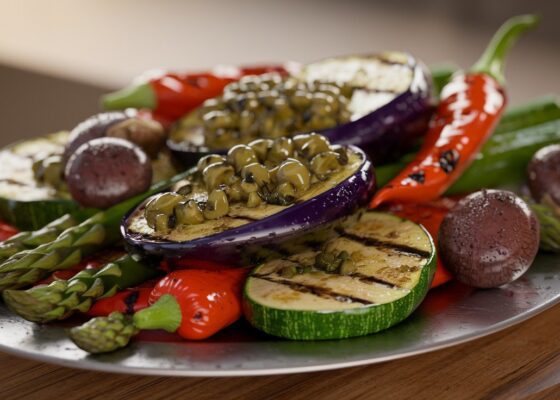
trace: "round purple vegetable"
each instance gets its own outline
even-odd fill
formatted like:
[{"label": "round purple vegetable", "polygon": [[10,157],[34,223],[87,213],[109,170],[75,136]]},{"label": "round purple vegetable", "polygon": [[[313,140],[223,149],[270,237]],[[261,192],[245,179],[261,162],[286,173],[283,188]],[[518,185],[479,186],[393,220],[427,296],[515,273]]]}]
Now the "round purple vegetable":
[{"label": "round purple vegetable", "polygon": [[463,199],[447,214],[440,227],[438,244],[443,263],[455,276],[460,281],[471,286],[482,288],[497,287],[516,280],[531,266],[539,247],[539,224],[534,214],[526,203],[512,192],[500,190],[483,190],[472,194]]},{"label": "round purple vegetable", "polygon": [[560,145],[556,144],[547,146],[536,152],[528,166],[528,184],[532,197],[538,202],[544,203],[555,208],[560,208]]},{"label": "round purple vegetable", "polygon": [[97,138],[82,144],[72,155],[68,161],[65,172],[68,188],[73,198],[83,206],[97,208],[107,208],[140,193],[144,192],[149,188],[152,177],[152,169],[150,161],[146,154],[137,146],[126,140],[115,138]]},{"label": "round purple vegetable", "polygon": [[339,218],[350,214],[358,207],[365,205],[375,186],[375,181],[372,164],[366,154],[359,148],[350,145],[349,149],[358,157],[357,168],[345,178],[333,187],[330,186],[316,196],[283,208],[278,212],[260,219],[253,218],[248,223],[216,233],[212,233],[193,240],[183,241],[174,241],[167,236],[156,235],[153,231],[145,230],[144,213],[147,201],[136,208],[124,219],[121,229],[124,238],[131,250],[143,254],[151,254],[162,255],[169,258],[176,257],[194,258],[225,263],[232,266],[242,262],[240,256],[247,245],[265,246],[268,244],[277,243],[312,230]]},{"label": "round purple vegetable", "polygon": [[[371,156],[376,165],[387,160],[409,146],[426,131],[433,108],[432,99],[432,82],[430,74],[424,64],[407,53],[389,52],[376,55],[350,56],[327,59],[304,66],[295,76],[300,82],[327,82],[336,84],[344,90],[351,89],[352,93],[347,106],[350,113],[350,121],[330,128],[316,131],[325,136],[334,144],[359,146]],[[225,153],[226,150],[212,149],[205,146],[204,132],[200,130],[194,130],[181,140],[172,138],[167,141],[168,147],[187,165],[193,165],[201,156],[211,153]]]}]

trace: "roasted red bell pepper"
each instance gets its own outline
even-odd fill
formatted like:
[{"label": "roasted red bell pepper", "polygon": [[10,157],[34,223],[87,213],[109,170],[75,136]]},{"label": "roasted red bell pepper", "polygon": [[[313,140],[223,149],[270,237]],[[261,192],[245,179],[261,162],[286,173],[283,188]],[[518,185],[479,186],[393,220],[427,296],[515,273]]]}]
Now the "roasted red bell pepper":
[{"label": "roasted red bell pepper", "polygon": [[6,223],[0,221],[0,242],[8,239],[18,233],[18,229]]},{"label": "roasted red bell pepper", "polygon": [[468,72],[455,74],[451,81],[442,89],[441,101],[431,121],[430,127],[423,144],[415,159],[373,197],[371,208],[387,202],[424,202],[436,199],[441,196],[470,164],[484,143],[492,133],[506,105],[506,96],[504,90],[504,75],[505,55],[516,39],[524,32],[538,23],[537,17],[531,15],[515,17],[509,20],[501,27],[478,62]]},{"label": "roasted red bell pepper", "polygon": [[249,269],[237,268],[212,271],[206,270],[178,270],[172,272],[158,282],[150,294],[149,303],[153,304],[164,295],[171,295],[176,301],[180,309],[180,317],[181,321],[176,331],[183,338],[194,340],[206,339],[239,319],[242,315],[241,302],[242,287]]},{"label": "roasted red bell pepper", "polygon": [[221,66],[216,68],[211,72],[183,74],[160,71],[147,79],[139,78],[143,82],[106,95],[102,101],[104,108],[109,110],[130,108],[145,108],[153,110],[153,118],[167,125],[200,105],[206,100],[220,95],[226,85],[237,80],[246,75],[257,75],[269,72],[278,72],[284,74],[288,74],[288,69],[297,68],[297,64],[288,63],[284,65],[256,66],[248,67]]},{"label": "roasted red bell pepper", "polygon": [[[390,212],[419,224],[423,225],[428,232],[432,237],[437,249],[437,244],[439,228],[444,218],[452,207],[456,204],[457,200],[453,198],[441,198],[432,202],[419,204],[417,203],[394,203],[387,209]],[[440,259],[438,257],[436,272],[431,287],[433,288],[441,285],[453,279],[453,275],[447,270]]]},{"label": "roasted red bell pepper", "polygon": [[119,292],[112,296],[97,300],[86,314],[90,316],[107,316],[113,312],[120,312],[124,314],[132,314],[149,306],[149,296],[157,281],[149,281],[137,287],[126,289]]}]

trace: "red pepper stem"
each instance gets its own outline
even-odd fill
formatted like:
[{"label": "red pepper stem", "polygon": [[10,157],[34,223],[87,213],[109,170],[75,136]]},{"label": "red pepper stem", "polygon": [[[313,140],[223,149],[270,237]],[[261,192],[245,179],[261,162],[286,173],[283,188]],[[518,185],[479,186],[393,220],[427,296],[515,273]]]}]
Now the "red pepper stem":
[{"label": "red pepper stem", "polygon": [[504,72],[505,62],[505,58],[510,48],[516,41],[520,35],[530,29],[534,28],[539,22],[539,17],[535,15],[523,15],[509,18],[495,34],[481,57],[469,72],[482,72],[494,78],[502,85],[505,83]]},{"label": "red pepper stem", "polygon": [[174,296],[167,294],[165,294],[158,299],[154,304],[147,308],[139,311],[134,314],[133,319],[134,325],[139,329],[144,330],[162,329],[168,332],[174,332],[180,327],[182,319],[182,314],[180,306]]},{"label": "red pepper stem", "polygon": [[127,87],[117,91],[108,94],[102,97],[101,102],[104,109],[109,110],[122,110],[130,107],[135,108],[142,108],[155,109],[157,105],[156,96],[154,91],[150,83],[145,83],[140,85]]}]

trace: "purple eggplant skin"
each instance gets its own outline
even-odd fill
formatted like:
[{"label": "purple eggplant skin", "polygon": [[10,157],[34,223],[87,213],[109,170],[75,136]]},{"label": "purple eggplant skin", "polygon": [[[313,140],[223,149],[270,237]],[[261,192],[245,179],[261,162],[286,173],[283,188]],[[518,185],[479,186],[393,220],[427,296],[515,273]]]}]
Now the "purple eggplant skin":
[{"label": "purple eggplant skin", "polygon": [[[353,145],[362,148],[371,158],[375,165],[386,163],[396,158],[416,143],[419,138],[427,131],[430,119],[435,109],[435,99],[433,93],[433,82],[430,72],[424,63],[410,55],[406,54],[407,62],[403,65],[411,69],[413,78],[408,88],[388,103],[382,106],[371,113],[351,122],[328,129],[316,132],[327,137],[332,144]],[[192,166],[203,156],[210,154],[225,154],[227,150],[210,150],[203,146],[197,146],[179,143],[168,140],[167,145],[175,156],[186,166]],[[381,55],[364,56],[365,57],[384,59]]]},{"label": "purple eggplant skin", "polygon": [[162,256],[169,259],[178,258],[199,259],[221,263],[233,267],[238,266],[242,259],[241,255],[245,246],[264,246],[272,243],[277,244],[311,231],[352,213],[367,203],[375,188],[375,176],[372,162],[362,150],[354,146],[348,146],[364,160],[358,170],[351,176],[335,187],[307,201],[293,205],[282,211],[258,221],[209,236],[186,242],[176,242],[161,240],[143,235],[129,232],[127,228],[129,218],[143,212],[147,200],[125,216],[121,225],[121,232],[129,251],[142,257],[155,256]]}]

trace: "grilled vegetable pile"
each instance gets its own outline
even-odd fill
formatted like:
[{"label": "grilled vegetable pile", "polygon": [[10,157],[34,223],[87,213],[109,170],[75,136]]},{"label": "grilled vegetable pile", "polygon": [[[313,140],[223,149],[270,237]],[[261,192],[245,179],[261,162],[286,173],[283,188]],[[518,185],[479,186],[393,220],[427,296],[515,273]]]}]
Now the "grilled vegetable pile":
[{"label": "grilled vegetable pile", "polygon": [[[421,61],[406,53],[388,52],[375,55],[332,57],[305,65],[294,64],[235,68],[196,74],[164,73],[146,82],[106,96],[103,103],[110,111],[91,116],[68,133],[61,133],[12,146],[0,152],[0,161],[8,167],[0,171],[0,218],[17,226],[0,224],[0,289],[7,307],[31,322],[46,323],[66,319],[77,313],[96,317],[70,330],[71,339],[88,353],[104,353],[124,347],[142,330],[162,329],[188,340],[203,340],[243,318],[266,334],[293,340],[339,339],[375,333],[405,320],[420,304],[430,289],[455,279],[473,287],[490,288],[509,284],[530,268],[538,250],[560,252],[560,109],[555,97],[545,97],[508,111],[503,73],[506,52],[520,35],[537,24],[535,16],[523,16],[510,19],[497,33],[478,63],[467,72],[440,69],[430,74]],[[104,252],[115,247],[122,250],[107,257]]]}]

